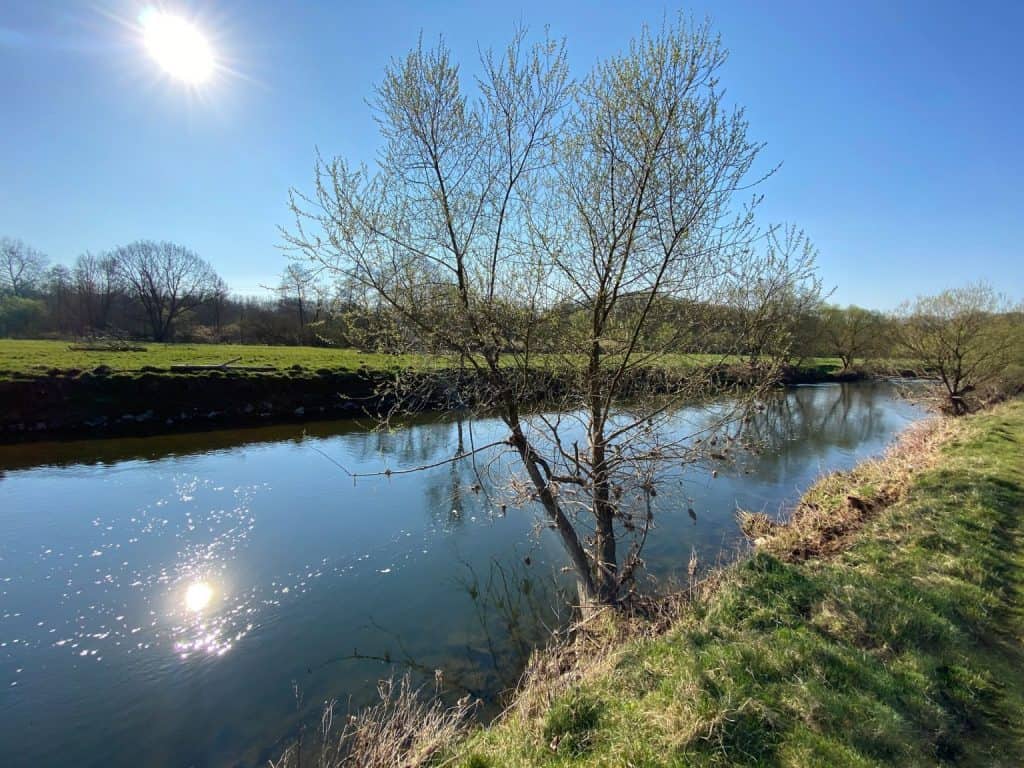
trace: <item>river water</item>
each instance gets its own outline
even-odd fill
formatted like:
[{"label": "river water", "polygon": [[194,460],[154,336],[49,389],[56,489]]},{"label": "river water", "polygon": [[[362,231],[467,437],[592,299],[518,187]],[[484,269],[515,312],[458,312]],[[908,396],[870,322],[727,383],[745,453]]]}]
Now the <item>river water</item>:
[{"label": "river water", "polygon": [[[501,507],[466,462],[390,477],[351,479],[324,455],[355,473],[424,465],[452,456],[460,439],[481,444],[502,435],[499,423],[440,417],[415,421],[387,434],[343,421],[143,438],[0,446],[0,753],[6,766],[209,766],[266,764],[332,697],[352,707],[371,701],[378,680],[407,669],[433,685],[433,670],[442,669],[447,692],[471,692],[493,703],[495,694],[513,684],[528,653],[565,614],[556,589],[566,585],[565,557],[555,537],[538,524],[537,509]],[[695,468],[657,499],[656,528],[645,551],[650,576],[683,580],[692,550],[707,564],[732,556],[743,546],[734,518],[736,507],[779,513],[823,472],[850,467],[863,457],[876,454],[921,413],[883,382],[797,387],[779,394],[752,424],[765,449],[718,468]]]}]

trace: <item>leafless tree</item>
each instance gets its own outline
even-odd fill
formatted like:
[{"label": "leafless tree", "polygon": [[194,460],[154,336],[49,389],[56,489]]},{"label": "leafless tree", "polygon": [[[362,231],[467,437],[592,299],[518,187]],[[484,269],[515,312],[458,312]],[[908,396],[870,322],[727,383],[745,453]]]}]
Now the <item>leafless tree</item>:
[{"label": "leafless tree", "polygon": [[230,290],[228,284],[220,276],[216,276],[211,287],[209,300],[213,311],[214,328],[217,338],[221,338],[223,318],[225,306],[229,299]]},{"label": "leafless tree", "polygon": [[0,291],[9,292],[21,297],[27,296],[42,279],[49,260],[45,255],[18,239],[5,237],[0,239]]},{"label": "leafless tree", "polygon": [[294,302],[297,312],[300,332],[305,328],[307,321],[307,313],[310,295],[315,293],[315,276],[312,270],[296,262],[292,262],[287,265],[282,274],[280,284],[276,290],[282,301],[289,303]]},{"label": "leafless tree", "polygon": [[143,306],[155,341],[172,341],[174,323],[183,313],[208,301],[218,290],[220,281],[210,265],[189,249],[169,242],[139,241],[118,248],[111,254],[117,266],[117,273],[128,289]]},{"label": "leafless tree", "polygon": [[[682,20],[639,35],[626,52],[601,63],[580,83],[570,82],[564,44],[546,39],[530,47],[519,30],[504,53],[484,53],[476,101],[463,94],[457,66],[443,43],[430,50],[421,45],[389,67],[373,102],[385,143],[376,171],[337,160],[318,160],[315,189],[310,195],[291,193],[296,226],[283,233],[292,255],[363,287],[374,307],[394,318],[398,345],[451,357],[453,368],[465,367],[471,376],[454,378],[454,386],[469,384],[463,400],[497,412],[510,430],[504,445],[518,460],[508,485],[521,499],[538,501],[567,550],[586,604],[616,604],[630,588],[652,523],[656,487],[668,466],[697,460],[704,454],[689,437],[721,428],[738,415],[738,409],[710,408],[711,417],[689,427],[676,419],[677,405],[716,391],[723,385],[719,364],[749,343],[733,327],[733,348],[698,367],[678,353],[702,349],[692,329],[716,317],[736,317],[710,308],[734,308],[744,279],[783,280],[777,295],[790,295],[806,282],[799,270],[779,279],[780,266],[753,223],[754,198],[739,200],[762,146],[748,140],[744,112],[726,108],[716,77],[727,56],[707,26]],[[770,382],[774,372],[766,365],[748,384]],[[544,413],[527,405],[542,393],[548,397]],[[673,306],[676,323],[654,325]],[[627,552],[618,549],[623,535],[632,541]]]},{"label": "leafless tree", "polygon": [[116,262],[109,254],[94,254],[87,251],[76,259],[72,272],[72,279],[78,303],[78,318],[82,330],[88,333],[107,331],[112,305],[120,289],[120,282]]}]

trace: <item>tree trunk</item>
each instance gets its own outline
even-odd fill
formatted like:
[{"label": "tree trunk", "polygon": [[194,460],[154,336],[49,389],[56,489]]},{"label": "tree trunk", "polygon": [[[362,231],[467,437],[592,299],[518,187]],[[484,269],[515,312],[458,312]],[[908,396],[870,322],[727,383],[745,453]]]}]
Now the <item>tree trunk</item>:
[{"label": "tree trunk", "polygon": [[603,604],[610,605],[616,602],[618,595],[616,542],[614,528],[614,510],[611,500],[611,491],[606,462],[604,437],[600,434],[592,437],[593,487],[593,503],[595,519],[594,558],[594,577],[599,601]]},{"label": "tree trunk", "polygon": [[516,422],[512,427],[512,436],[511,441],[518,453],[537,492],[538,497],[560,537],[570,557],[576,572],[579,590],[586,603],[599,603],[600,598],[591,573],[590,563],[571,523],[565,515],[551,491],[550,485],[541,473],[531,447],[522,431],[520,424]]}]

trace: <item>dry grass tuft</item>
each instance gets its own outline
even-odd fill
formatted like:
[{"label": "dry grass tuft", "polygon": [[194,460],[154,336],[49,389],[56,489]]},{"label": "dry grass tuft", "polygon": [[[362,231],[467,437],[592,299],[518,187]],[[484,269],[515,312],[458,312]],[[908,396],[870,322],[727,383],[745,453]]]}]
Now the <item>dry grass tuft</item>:
[{"label": "dry grass tuft", "polygon": [[675,626],[692,605],[714,593],[727,574],[727,569],[714,568],[702,579],[695,579],[698,566],[696,554],[692,552],[689,568],[690,581],[687,587],[660,594],[633,593],[617,608],[600,608],[555,636],[549,644],[533,652],[515,690],[509,692],[508,699],[511,703],[497,720],[526,722],[542,720],[553,704],[586,680],[611,672],[635,642],[659,637]]},{"label": "dry grass tuft", "polygon": [[771,536],[778,524],[764,513],[754,513],[738,509],[736,517],[741,531],[745,537],[759,544],[766,537]]},{"label": "dry grass tuft", "polygon": [[942,445],[964,428],[957,420],[935,416],[908,427],[882,457],[863,462],[851,471],[832,473],[822,478],[806,492],[786,523],[772,525],[767,533],[759,533],[756,543],[766,551],[789,561],[798,561],[835,554],[846,548],[855,532],[882,509],[901,498],[915,475],[935,465]]},{"label": "dry grass tuft", "polygon": [[471,721],[470,716],[476,705],[468,695],[449,707],[436,697],[425,697],[420,689],[414,688],[407,674],[398,681],[384,680],[378,684],[380,703],[349,715],[340,724],[336,722],[335,701],[328,704],[323,712],[319,732],[319,742],[310,755],[301,742],[292,745],[277,762],[271,761],[270,768],[299,768],[303,763],[319,768],[421,768],[456,742],[466,731]]}]

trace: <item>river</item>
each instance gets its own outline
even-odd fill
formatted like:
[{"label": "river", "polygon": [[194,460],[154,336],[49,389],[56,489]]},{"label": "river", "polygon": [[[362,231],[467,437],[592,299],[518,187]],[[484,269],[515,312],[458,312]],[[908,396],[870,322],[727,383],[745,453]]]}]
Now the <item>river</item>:
[{"label": "river", "polygon": [[[460,437],[484,443],[503,434],[497,421],[464,422],[441,416],[415,420],[392,432],[369,431],[363,423],[341,421],[126,439],[0,446],[0,742],[5,766],[209,766],[265,764],[331,697],[356,706],[371,700],[378,680],[408,668],[427,681],[441,668],[449,692],[470,691],[489,700],[516,680],[526,653],[565,617],[557,591],[567,559],[533,508],[502,508],[465,461],[403,476],[351,479],[324,455],[355,473],[430,464],[452,455]],[[778,513],[823,472],[850,467],[864,457],[880,453],[900,430],[923,414],[884,382],[800,386],[780,393],[750,427],[764,440],[763,450],[716,469],[697,468],[678,479],[678,489],[658,495],[657,526],[646,549],[649,577],[684,580],[691,550],[706,564],[731,557],[744,546],[734,519],[736,507]]]}]

